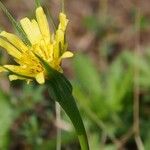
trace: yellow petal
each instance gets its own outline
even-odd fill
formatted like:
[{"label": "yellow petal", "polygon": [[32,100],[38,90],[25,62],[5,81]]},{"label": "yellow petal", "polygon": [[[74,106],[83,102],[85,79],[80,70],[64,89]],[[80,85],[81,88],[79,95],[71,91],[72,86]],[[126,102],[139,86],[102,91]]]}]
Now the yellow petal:
[{"label": "yellow petal", "polygon": [[64,13],[60,13],[59,17],[60,21],[59,28],[60,30],[65,31],[69,20],[67,19],[65,14]]},{"label": "yellow petal", "polygon": [[29,83],[33,80],[30,79],[25,80],[27,81],[27,84],[31,84]]},{"label": "yellow petal", "polygon": [[5,69],[4,68],[0,66],[0,72],[3,72],[7,70]]},{"label": "yellow petal", "polygon": [[49,58],[50,50],[49,48],[50,42],[47,46],[44,40],[41,40],[40,44],[40,48],[42,51],[45,59],[48,59]]},{"label": "yellow petal", "polygon": [[68,19],[66,19],[66,15],[62,13],[60,13],[60,23],[57,31],[56,32],[55,41],[56,39],[57,44],[61,42],[63,46],[64,42],[64,37],[66,28],[68,23]]},{"label": "yellow petal", "polygon": [[42,37],[39,26],[36,20],[33,19],[32,22],[32,27],[34,30],[34,31],[33,33],[35,37],[37,42],[39,42],[42,38]]},{"label": "yellow petal", "polygon": [[42,73],[41,71],[40,73],[36,75],[36,81],[40,84],[44,84],[45,80],[43,71]]},{"label": "yellow petal", "polygon": [[20,71],[21,67],[20,66],[12,65],[4,65],[4,69],[5,68],[13,72],[18,73]]},{"label": "yellow petal", "polygon": [[1,38],[0,39],[0,46],[7,50],[8,54],[9,54],[15,58],[19,59],[21,56],[21,52],[20,52],[12,45],[8,42],[4,40]]},{"label": "yellow petal", "polygon": [[29,67],[20,66],[12,65],[4,65],[5,68],[13,72],[14,73],[15,73],[21,76],[21,75],[27,77],[27,78],[29,77],[33,77],[36,75],[31,72]]},{"label": "yellow petal", "polygon": [[9,75],[9,79],[10,81],[19,80],[26,80],[27,82],[28,85],[31,81],[31,79],[24,78],[16,75]]},{"label": "yellow petal", "polygon": [[64,13],[60,13],[59,17],[60,21],[60,22],[57,32],[56,30],[55,41],[56,43],[54,45],[54,58],[58,58],[59,57],[61,52],[60,51],[60,44],[61,42],[61,46],[64,47],[64,45],[65,31],[68,23],[68,19],[67,19],[65,14]]},{"label": "yellow petal", "polygon": [[57,30],[56,33],[56,42],[58,43],[62,42],[60,43],[64,44],[64,32],[61,30]]},{"label": "yellow petal", "polygon": [[64,45],[64,32],[63,31],[58,29],[56,32],[55,40],[54,47],[54,58],[58,58],[60,55],[60,44],[63,45]]},{"label": "yellow petal", "polygon": [[42,7],[40,7],[36,9],[36,16],[39,27],[42,35],[45,40],[45,41],[47,44],[50,40],[50,33],[48,21]]},{"label": "yellow petal", "polygon": [[11,81],[21,79],[19,80],[23,80],[27,79],[16,75],[9,75],[9,80]]},{"label": "yellow petal", "polygon": [[12,44],[18,49],[24,52],[28,50],[27,46],[21,41],[23,40],[21,40],[15,35],[4,31],[0,33],[0,35],[4,37]]},{"label": "yellow petal", "polygon": [[34,20],[32,20],[32,22],[27,18],[25,18],[20,21],[20,22],[23,29],[27,35],[28,38],[32,44],[33,45],[37,44],[42,38],[38,25],[36,21]]},{"label": "yellow petal", "polygon": [[74,57],[72,56],[75,54],[71,53],[73,52],[67,51],[66,52],[65,51],[61,57],[61,59],[66,58]]}]

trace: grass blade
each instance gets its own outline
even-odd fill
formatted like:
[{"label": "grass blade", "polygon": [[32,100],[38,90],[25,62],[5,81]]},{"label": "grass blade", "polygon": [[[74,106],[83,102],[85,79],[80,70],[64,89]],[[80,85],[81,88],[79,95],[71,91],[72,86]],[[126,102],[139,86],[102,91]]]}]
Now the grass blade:
[{"label": "grass blade", "polygon": [[26,44],[31,46],[31,44],[25,33],[20,24],[20,23],[17,22],[10,13],[7,9],[0,0],[0,7],[2,10],[6,15],[11,22],[14,28],[18,33],[21,37],[24,43],[26,43]]},{"label": "grass blade", "polygon": [[50,22],[52,25],[54,32],[56,32],[57,28],[57,26],[55,22],[53,17],[52,17],[51,13],[47,7],[46,6],[46,10],[48,18],[50,21]]},{"label": "grass blade", "polygon": [[37,8],[41,6],[41,1],[39,0],[35,0],[36,9]]}]

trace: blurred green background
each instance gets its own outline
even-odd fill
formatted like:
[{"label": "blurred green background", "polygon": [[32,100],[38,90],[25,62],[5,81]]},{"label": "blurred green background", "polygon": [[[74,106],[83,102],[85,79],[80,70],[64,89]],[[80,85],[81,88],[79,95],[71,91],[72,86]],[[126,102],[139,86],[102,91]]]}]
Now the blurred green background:
[{"label": "blurred green background", "polygon": [[[67,37],[70,49],[75,53],[75,58],[63,62],[64,72],[71,82],[74,88],[73,92],[85,124],[90,144],[91,150],[143,150],[142,147],[146,150],[150,150],[150,43],[150,0],[144,0],[140,1],[128,0],[65,0],[66,12],[70,21],[67,33]],[[61,128],[61,150],[79,150],[79,144],[73,128],[70,121],[61,109],[61,118],[57,124],[56,117],[55,103],[50,98],[46,87],[42,86],[37,86],[37,82],[28,85],[24,82],[20,81],[9,82],[6,74],[0,74],[0,150],[56,150],[58,138],[56,129]],[[33,17],[35,8],[33,0],[3,0],[3,2],[12,13],[17,20],[26,16]],[[48,8],[57,24],[58,15],[61,9],[60,0],[43,0],[42,2],[45,9]],[[12,27],[6,16],[0,10],[0,28],[12,32]],[[11,58],[2,49],[0,52],[0,64],[12,62]]]}]

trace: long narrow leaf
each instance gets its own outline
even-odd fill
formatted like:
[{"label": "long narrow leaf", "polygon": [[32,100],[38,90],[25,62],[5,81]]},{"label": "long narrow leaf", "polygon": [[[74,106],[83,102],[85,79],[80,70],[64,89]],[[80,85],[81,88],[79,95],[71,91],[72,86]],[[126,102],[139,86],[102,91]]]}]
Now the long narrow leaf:
[{"label": "long narrow leaf", "polygon": [[56,33],[56,28],[57,26],[55,22],[53,17],[52,17],[51,13],[47,7],[46,6],[46,11],[48,18],[49,19],[51,24],[52,24],[54,30]]},{"label": "long narrow leaf", "polygon": [[31,45],[31,44],[26,35],[20,24],[20,23],[17,22],[10,13],[7,9],[0,0],[0,7],[7,16],[11,22],[13,26],[21,37],[22,37],[22,39],[27,45]]},{"label": "long narrow leaf", "polygon": [[35,2],[36,8],[41,6],[41,1],[39,0],[35,0]]},{"label": "long narrow leaf", "polygon": [[65,11],[65,0],[61,0],[61,3],[62,7],[61,5],[62,9],[63,14]]}]

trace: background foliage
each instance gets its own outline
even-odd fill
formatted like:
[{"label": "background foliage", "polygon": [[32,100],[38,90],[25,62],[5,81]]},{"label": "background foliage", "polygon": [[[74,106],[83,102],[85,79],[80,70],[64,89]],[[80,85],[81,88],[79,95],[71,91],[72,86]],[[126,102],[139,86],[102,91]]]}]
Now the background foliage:
[{"label": "background foliage", "polygon": [[[64,62],[63,66],[65,69],[65,73],[70,79],[74,88],[74,95],[83,117],[88,134],[91,150],[112,150],[121,149],[134,150],[138,149],[135,141],[135,137],[133,127],[134,121],[133,117],[134,109],[133,110],[135,96],[138,96],[140,104],[140,134],[145,150],[150,150],[150,71],[150,47],[149,43],[150,39],[150,32],[149,27],[150,23],[149,18],[150,14],[149,10],[150,4],[149,0],[143,0],[138,3],[130,0],[123,1],[119,0],[88,0],[71,0],[73,1],[66,0],[66,10],[70,20],[68,31],[68,40],[70,44],[70,49],[75,49],[75,57],[71,60]],[[61,119],[59,125],[56,122],[55,103],[49,97],[47,89],[43,86],[39,86],[35,83],[27,85],[21,81],[9,82],[5,73],[0,75],[0,150],[45,150],[56,150],[57,132],[57,127],[62,128],[61,141],[62,150],[79,150],[79,144],[69,120],[63,111],[61,111]],[[3,0],[4,3],[11,11],[18,20],[24,16],[33,16],[33,1],[17,0]],[[43,0],[43,5],[49,8],[57,24],[57,18],[60,8],[60,0]],[[1,29],[5,28],[8,31],[12,31],[11,25],[1,11],[0,16]],[[0,60],[1,64],[12,61],[10,57],[6,55],[2,49],[0,52]],[[139,88],[138,92],[135,88]]]}]

